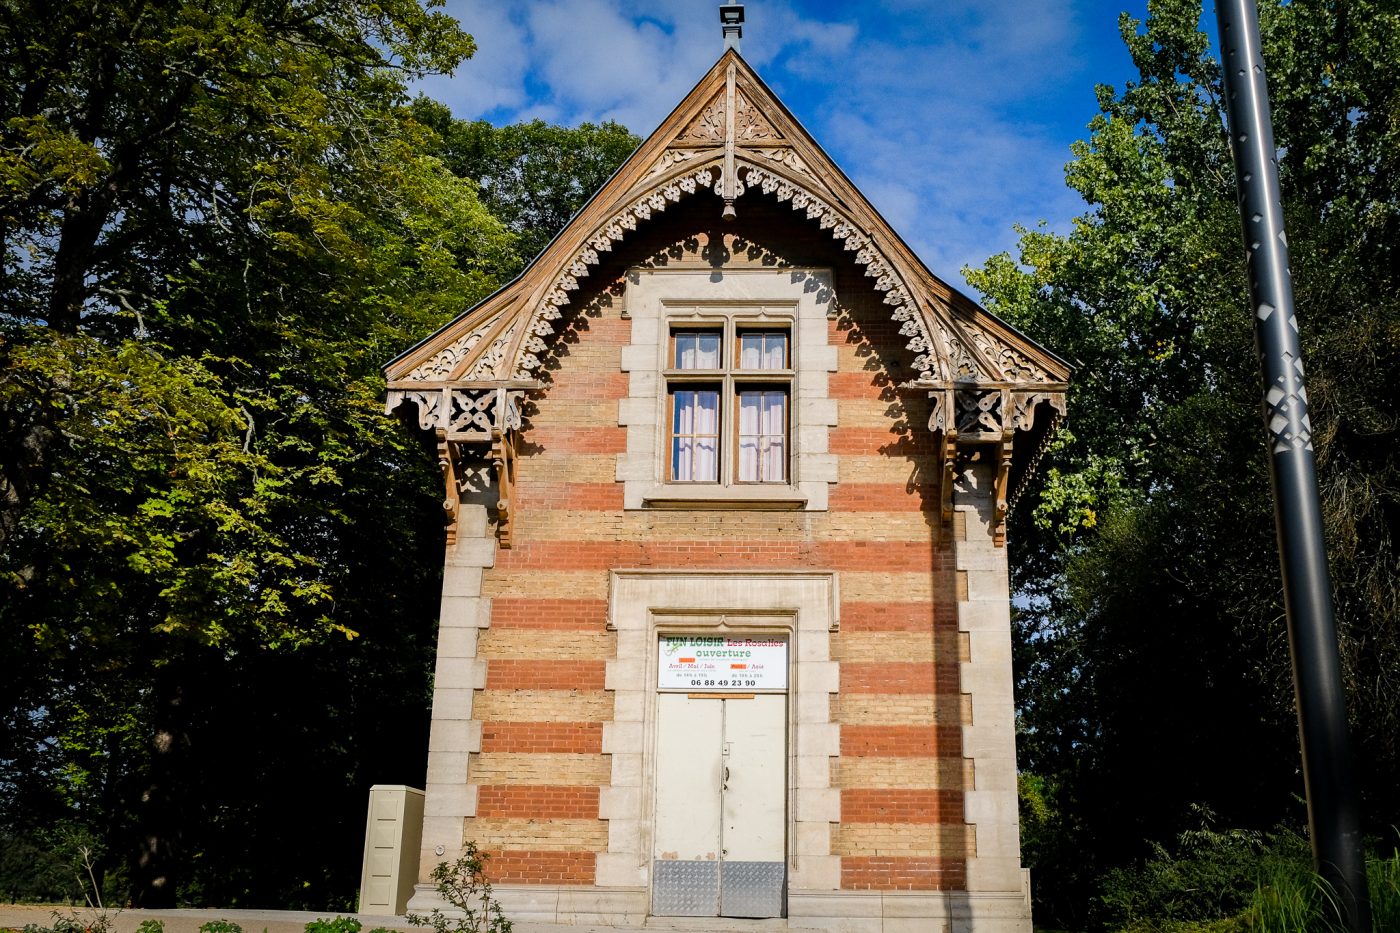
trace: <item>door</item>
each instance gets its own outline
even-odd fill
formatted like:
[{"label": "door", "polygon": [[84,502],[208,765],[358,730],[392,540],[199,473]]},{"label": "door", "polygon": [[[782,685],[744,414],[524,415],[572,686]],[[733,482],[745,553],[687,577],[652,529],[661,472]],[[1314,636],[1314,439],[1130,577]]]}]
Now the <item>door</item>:
[{"label": "door", "polygon": [[659,916],[781,917],[784,913],[786,848],[786,696],[781,694],[742,695],[724,698],[668,693],[658,695],[658,723],[652,914]]}]

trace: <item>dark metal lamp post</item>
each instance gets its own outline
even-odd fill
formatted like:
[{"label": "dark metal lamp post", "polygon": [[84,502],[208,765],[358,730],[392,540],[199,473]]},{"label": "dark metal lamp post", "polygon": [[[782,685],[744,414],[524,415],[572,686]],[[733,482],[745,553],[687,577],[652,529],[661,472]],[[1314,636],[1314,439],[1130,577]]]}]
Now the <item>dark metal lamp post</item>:
[{"label": "dark metal lamp post", "polygon": [[1351,933],[1371,933],[1372,928],[1358,805],[1347,735],[1347,721],[1304,378],[1269,105],[1255,0],[1216,0],[1231,145],[1235,163],[1256,333],[1264,384],[1264,416],[1268,433],[1275,516],[1296,697],[1312,847],[1316,870],[1335,892],[1338,917]]}]

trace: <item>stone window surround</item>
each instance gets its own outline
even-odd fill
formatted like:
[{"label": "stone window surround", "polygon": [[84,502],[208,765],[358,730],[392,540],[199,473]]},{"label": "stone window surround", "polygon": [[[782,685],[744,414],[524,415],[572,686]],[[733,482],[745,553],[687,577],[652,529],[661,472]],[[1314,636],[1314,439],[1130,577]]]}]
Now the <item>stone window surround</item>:
[{"label": "stone window surround", "polygon": [[839,792],[830,786],[830,760],[839,754],[839,725],[830,721],[830,696],[839,690],[839,663],[830,660],[830,632],[837,629],[839,605],[837,575],[828,572],[658,571],[636,570],[611,572],[609,626],[617,632],[616,658],[607,662],[606,689],[614,691],[614,719],[604,725],[603,752],[612,756],[611,786],[601,789],[600,817],[608,821],[608,852],[597,855],[596,886],[638,889],[648,887],[652,853],[653,782],[656,718],[656,643],[661,632],[699,632],[709,628],[745,634],[784,632],[789,636],[788,857],[790,890],[836,890],[840,883],[840,859],[830,851],[830,826],[839,820]]},{"label": "stone window surround", "polygon": [[[736,508],[826,510],[829,485],[837,480],[836,458],[828,452],[829,429],[836,424],[836,402],[828,397],[828,375],[837,370],[837,350],[828,343],[828,320],[834,301],[831,270],[820,268],[745,269],[717,270],[705,264],[692,267],[636,268],[628,270],[623,312],[632,322],[631,343],[622,349],[621,370],[629,374],[629,395],[619,403],[619,424],[627,429],[627,451],[618,456],[616,479],[624,484],[624,507],[629,510],[653,508]],[[766,306],[773,318],[792,320],[791,366],[794,372],[790,414],[791,480],[788,484],[717,485],[666,483],[669,442],[666,381],[661,374],[668,367],[670,320],[695,320],[707,310],[746,318]]]}]

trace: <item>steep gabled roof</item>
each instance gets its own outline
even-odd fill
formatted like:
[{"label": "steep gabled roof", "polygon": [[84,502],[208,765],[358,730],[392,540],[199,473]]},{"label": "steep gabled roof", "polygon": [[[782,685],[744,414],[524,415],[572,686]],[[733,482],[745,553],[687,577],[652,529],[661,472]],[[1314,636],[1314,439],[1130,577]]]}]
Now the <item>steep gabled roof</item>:
[{"label": "steep gabled roof", "polygon": [[996,533],[1000,541],[1005,519],[1064,411],[1069,366],[938,278],[921,261],[737,53],[728,49],[698,84],[518,277],[387,365],[387,412],[410,400],[416,405],[419,427],[436,432],[449,489],[449,513],[455,514],[456,462],[448,447],[490,443],[501,489],[499,508],[503,542],[509,540],[509,505],[514,437],[523,427],[520,404],[524,391],[539,386],[537,374],[561,337],[557,326],[580,283],[616,244],[682,199],[719,196],[728,218],[746,190],[759,189],[799,213],[798,221],[828,232],[866,272],[912,352],[914,376],[903,388],[927,391],[932,409],[928,429],[941,437],[943,515],[951,521],[953,478],[959,449],[992,446],[996,462]]},{"label": "steep gabled roof", "polygon": [[634,229],[682,199],[713,192],[731,203],[753,187],[776,196],[843,244],[874,282],[916,355],[914,385],[935,388],[969,384],[1062,391],[1070,369],[1063,361],[1004,323],[931,273],[738,54],[729,49],[666,119],[518,278],[385,366],[392,403],[402,399],[401,393],[453,382],[531,383],[555,336],[556,324],[581,278]]}]

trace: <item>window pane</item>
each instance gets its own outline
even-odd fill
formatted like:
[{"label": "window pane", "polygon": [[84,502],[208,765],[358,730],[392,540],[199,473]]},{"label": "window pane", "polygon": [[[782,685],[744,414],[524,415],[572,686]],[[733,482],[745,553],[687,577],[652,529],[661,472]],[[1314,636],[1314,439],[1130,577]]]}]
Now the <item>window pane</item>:
[{"label": "window pane", "polygon": [[695,449],[693,475],[689,478],[693,481],[710,482],[718,481],[718,439],[713,437],[696,437],[695,442]]},{"label": "window pane", "polygon": [[739,368],[749,370],[787,368],[787,342],[788,336],[786,332],[763,332],[752,331],[739,333]]},{"label": "window pane", "polygon": [[740,335],[740,369],[757,369],[762,368],[761,363],[763,356],[763,334],[745,333]]},{"label": "window pane", "polygon": [[672,481],[695,481],[713,482],[718,480],[719,391],[715,389],[676,390],[673,394],[673,414],[671,466]]},{"label": "window pane", "polygon": [[786,457],[785,438],[779,436],[772,438],[766,438],[763,452],[762,469],[762,480],[770,482],[782,482],[785,478]]},{"label": "window pane", "polygon": [[786,414],[787,392],[780,389],[743,390],[738,395],[739,419],[738,479],[742,482],[784,482],[786,477]]},{"label": "window pane", "polygon": [[782,369],[787,368],[786,354],[787,338],[786,333],[772,333],[765,336],[765,353],[762,369]]},{"label": "window pane", "polygon": [[741,436],[760,434],[760,394],[755,392],[741,392],[739,396],[739,432]]},{"label": "window pane", "polygon": [[674,336],[675,346],[674,369],[720,369],[720,333],[708,331],[677,331]]},{"label": "window pane", "polygon": [[718,415],[719,393],[713,389],[691,393],[695,396],[695,428],[693,432],[698,435],[718,435]]},{"label": "window pane", "polygon": [[757,438],[752,436],[741,436],[739,443],[739,481],[744,482],[754,482],[759,481],[759,451]]}]

